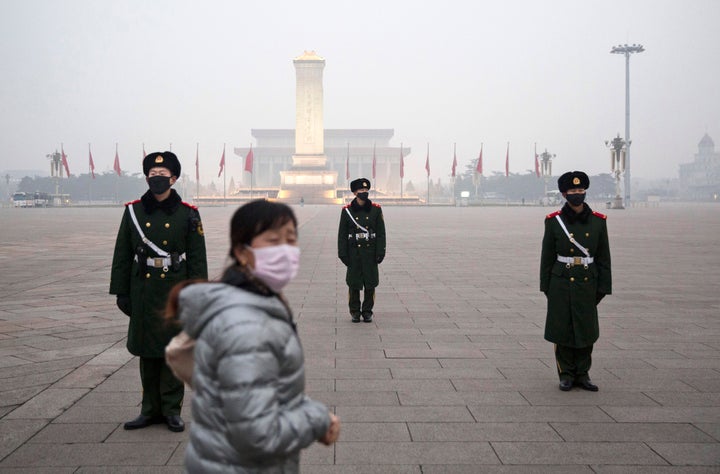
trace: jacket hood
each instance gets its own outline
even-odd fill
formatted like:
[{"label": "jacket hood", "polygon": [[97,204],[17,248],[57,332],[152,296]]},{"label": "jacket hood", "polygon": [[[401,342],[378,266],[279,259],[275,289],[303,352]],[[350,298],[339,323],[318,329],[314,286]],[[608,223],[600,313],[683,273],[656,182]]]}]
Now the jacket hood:
[{"label": "jacket hood", "polygon": [[285,306],[277,296],[267,296],[259,295],[237,287],[222,283],[196,283],[188,286],[181,290],[179,297],[179,318],[183,326],[183,330],[191,337],[197,339],[200,333],[207,323],[218,314],[233,306],[240,310],[239,317],[242,317],[242,307],[253,313],[262,312],[272,317],[286,321],[292,325],[291,316]]}]

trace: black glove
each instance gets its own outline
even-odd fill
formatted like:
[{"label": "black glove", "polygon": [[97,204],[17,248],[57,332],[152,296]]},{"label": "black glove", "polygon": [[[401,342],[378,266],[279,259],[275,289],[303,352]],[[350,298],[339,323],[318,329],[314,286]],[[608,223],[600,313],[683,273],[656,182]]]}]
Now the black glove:
[{"label": "black glove", "polygon": [[596,305],[600,303],[600,302],[606,295],[606,294],[599,292],[597,293],[596,294]]},{"label": "black glove", "polygon": [[342,257],[339,257],[342,262],[345,266],[349,266],[350,262],[350,258],[346,256]]},{"label": "black glove", "polygon": [[116,303],[118,307],[125,315],[130,316],[131,314],[131,306],[130,297],[127,295],[117,295]]},{"label": "black glove", "polygon": [[376,259],[376,263],[379,264],[384,260],[384,256],[377,256]]}]

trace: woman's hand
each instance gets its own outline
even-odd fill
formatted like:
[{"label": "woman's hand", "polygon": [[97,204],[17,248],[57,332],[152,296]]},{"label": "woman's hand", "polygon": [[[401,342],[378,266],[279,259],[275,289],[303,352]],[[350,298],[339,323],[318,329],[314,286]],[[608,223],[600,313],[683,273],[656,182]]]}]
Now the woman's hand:
[{"label": "woman's hand", "polygon": [[331,421],[330,425],[326,433],[319,441],[326,445],[330,445],[334,443],[338,439],[340,431],[340,421],[338,417],[333,413],[329,413]]}]

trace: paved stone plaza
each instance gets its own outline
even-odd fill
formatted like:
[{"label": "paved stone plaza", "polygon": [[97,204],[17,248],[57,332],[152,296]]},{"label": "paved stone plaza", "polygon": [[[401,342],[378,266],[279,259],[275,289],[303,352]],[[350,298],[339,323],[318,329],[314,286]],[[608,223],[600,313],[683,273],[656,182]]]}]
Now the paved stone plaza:
[{"label": "paved stone plaza", "polygon": [[[376,316],[372,324],[352,324],[346,309],[344,267],[335,256],[339,207],[297,206],[302,254],[301,273],[288,289],[306,353],[308,394],[328,404],[342,418],[341,440],[331,448],[316,444],[303,453],[303,472],[320,474],[621,473],[720,473],[720,205],[663,204],[659,207],[609,211],[609,225],[615,292],[600,304],[601,337],[595,347],[591,375],[600,392],[559,392],[551,344],[543,340],[545,298],[538,290],[538,267],[544,215],[553,209],[534,207],[385,207],[389,246],[377,293]],[[139,414],[140,390],[137,360],[125,351],[126,320],[107,291],[113,245],[122,210],[118,208],[0,209],[0,472],[54,473],[181,472],[188,433],[170,433],[162,424],[136,431],[124,431],[121,424]],[[202,208],[211,275],[216,275],[227,262],[227,224],[234,207]],[[183,418],[192,424],[188,390]]]}]

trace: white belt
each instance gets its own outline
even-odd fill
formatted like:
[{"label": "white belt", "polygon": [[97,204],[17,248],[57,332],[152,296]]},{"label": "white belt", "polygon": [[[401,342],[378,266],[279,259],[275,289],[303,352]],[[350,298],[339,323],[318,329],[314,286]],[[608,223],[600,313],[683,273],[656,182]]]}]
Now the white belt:
[{"label": "white belt", "polygon": [[[156,257],[152,258],[147,258],[146,263],[148,267],[158,268],[162,268],[166,270],[172,265],[172,261],[171,257]],[[186,253],[183,253],[178,256],[178,262],[186,260]],[[137,255],[135,259],[137,262]]]},{"label": "white belt", "polygon": [[595,261],[593,257],[566,257],[557,255],[557,261],[567,264],[569,266],[578,265],[582,265],[587,266]]},{"label": "white belt", "polygon": [[368,240],[376,237],[376,233],[358,233],[356,234],[349,234],[348,238],[363,239]]}]

